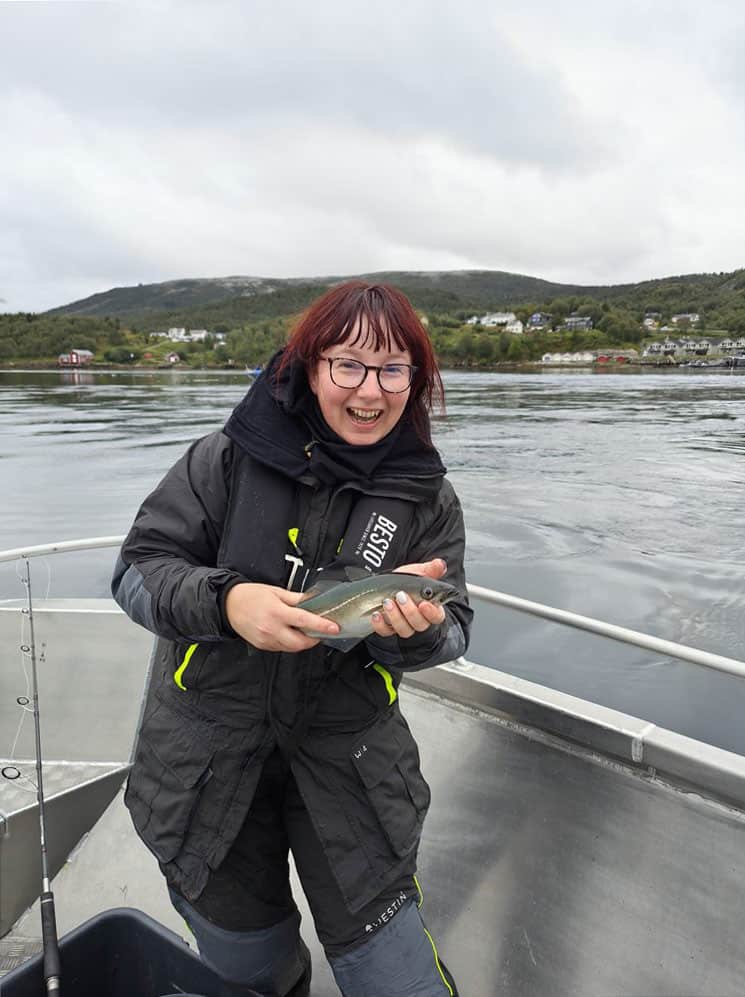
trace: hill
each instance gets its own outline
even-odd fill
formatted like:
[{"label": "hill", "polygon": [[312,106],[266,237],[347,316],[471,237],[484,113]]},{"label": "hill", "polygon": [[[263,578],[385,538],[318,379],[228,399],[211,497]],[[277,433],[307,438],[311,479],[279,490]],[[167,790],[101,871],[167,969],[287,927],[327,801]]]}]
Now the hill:
[{"label": "hill", "polygon": [[[727,312],[745,309],[745,269],[728,273],[679,275],[632,284],[604,285],[561,284],[529,276],[497,271],[400,271],[358,275],[365,279],[396,284],[420,309],[452,314],[494,309],[515,309],[526,306],[547,307],[558,299],[568,299],[570,308],[593,301],[610,303],[642,317],[646,310],[667,313],[696,311],[715,321],[717,326],[728,327]],[[118,317],[147,331],[171,326],[210,327],[274,318],[301,310],[326,287],[350,277],[334,276],[311,278],[276,279],[246,276],[233,276],[222,278],[195,278],[112,289],[51,310],[46,315],[70,315],[94,317]]]},{"label": "hill", "polygon": [[[485,366],[492,363],[534,361],[547,352],[640,347],[678,313],[698,313],[693,332],[745,336],[745,270],[716,274],[689,274],[625,285],[595,286],[559,284],[528,276],[497,271],[388,272],[360,275],[366,279],[398,285],[427,317],[430,336],[441,362]],[[0,314],[0,362],[12,365],[21,362],[55,364],[58,355],[74,347],[92,351],[95,363],[163,364],[172,346],[163,336],[170,327],[209,330],[206,341],[178,343],[180,362],[193,366],[261,364],[285,341],[294,318],[327,287],[346,278],[333,276],[297,279],[234,276],[222,278],[188,279],[113,289],[41,314]],[[551,314],[545,329],[522,336],[469,324],[467,318],[494,310],[513,311],[524,324],[535,310]],[[578,329],[565,321],[570,314],[584,317],[591,327]],[[646,312],[659,313],[652,331],[642,324]],[[686,331],[687,322],[675,327]]]}]

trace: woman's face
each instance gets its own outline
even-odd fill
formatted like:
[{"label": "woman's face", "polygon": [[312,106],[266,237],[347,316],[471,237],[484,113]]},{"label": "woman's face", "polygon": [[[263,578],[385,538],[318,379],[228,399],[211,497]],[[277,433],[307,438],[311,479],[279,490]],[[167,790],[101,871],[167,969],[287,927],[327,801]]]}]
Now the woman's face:
[{"label": "woman's face", "polygon": [[[385,349],[378,350],[363,336],[357,337],[357,332],[353,329],[346,341],[327,348],[309,375],[310,386],[317,398],[323,417],[331,429],[346,442],[355,445],[371,444],[380,441],[395,427],[402,415],[410,395],[410,387],[399,393],[392,393],[382,390],[375,371],[367,371],[365,379],[360,386],[352,389],[339,387],[331,378],[329,359],[344,358],[375,366],[396,363],[412,364],[409,350],[401,351],[391,339],[391,352]],[[348,344],[356,340],[355,346]]]}]

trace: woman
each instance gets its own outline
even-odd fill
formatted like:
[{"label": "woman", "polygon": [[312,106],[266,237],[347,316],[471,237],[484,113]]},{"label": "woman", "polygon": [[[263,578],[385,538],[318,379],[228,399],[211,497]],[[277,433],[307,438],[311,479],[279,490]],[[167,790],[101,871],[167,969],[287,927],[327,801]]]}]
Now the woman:
[{"label": "woman", "polygon": [[[460,507],[430,436],[429,409],[442,388],[429,338],[405,296],[391,287],[355,281],[332,288],[304,313],[285,348],[273,358],[222,430],[197,441],[146,499],[123,546],[113,581],[114,597],[132,618],[158,635],[152,679],[125,800],[139,834],[158,859],[174,902],[196,936],[202,958],[228,981],[263,995],[309,994],[311,960],[299,934],[299,915],[290,891],[287,858],[290,848],[328,960],[344,997],[447,997],[457,991],[420,919],[415,857],[429,798],[415,742],[398,708],[397,688],[403,672],[435,665],[465,653],[471,617],[463,572],[464,530]],[[382,573],[397,569],[449,581],[460,594],[445,606],[399,593],[372,620],[373,634],[345,653],[333,645],[338,626],[301,608],[303,596],[321,569],[324,579],[351,580],[372,569]]]}]

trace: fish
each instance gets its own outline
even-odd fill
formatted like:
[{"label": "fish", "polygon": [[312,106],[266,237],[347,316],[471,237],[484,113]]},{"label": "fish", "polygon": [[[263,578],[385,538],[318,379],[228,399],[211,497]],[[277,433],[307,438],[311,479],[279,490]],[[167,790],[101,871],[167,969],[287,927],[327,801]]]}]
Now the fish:
[{"label": "fish", "polygon": [[339,635],[330,636],[310,629],[300,628],[307,636],[321,638],[325,644],[342,651],[349,650],[374,631],[371,619],[374,612],[383,612],[383,601],[388,598],[394,600],[397,592],[403,591],[417,603],[425,600],[437,604],[445,604],[458,596],[458,590],[448,583],[421,575],[397,572],[378,574],[368,574],[364,577],[353,581],[331,582],[323,581],[316,583],[306,594],[306,598],[297,603],[299,607],[337,623],[340,628]]}]

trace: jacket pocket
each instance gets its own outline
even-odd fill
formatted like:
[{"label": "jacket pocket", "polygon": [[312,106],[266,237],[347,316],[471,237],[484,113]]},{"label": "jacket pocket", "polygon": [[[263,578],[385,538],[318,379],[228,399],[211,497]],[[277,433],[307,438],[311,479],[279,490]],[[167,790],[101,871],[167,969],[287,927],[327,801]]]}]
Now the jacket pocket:
[{"label": "jacket pocket", "polygon": [[199,684],[199,679],[204,663],[214,648],[215,644],[205,644],[194,643],[178,645],[176,655],[176,667],[173,673],[173,680],[176,686],[183,691],[197,688]]},{"label": "jacket pocket", "polygon": [[420,771],[418,749],[409,732],[391,724],[384,724],[369,731],[364,740],[352,753],[351,760],[391,849],[401,859],[418,844],[422,826],[430,801],[430,789]]},{"label": "jacket pocket", "polygon": [[215,749],[207,739],[200,738],[195,728],[160,703],[145,720],[137,742],[134,764],[128,780],[125,800],[139,834],[160,861],[166,863],[174,859],[180,850],[202,791],[212,777],[211,764]]}]

